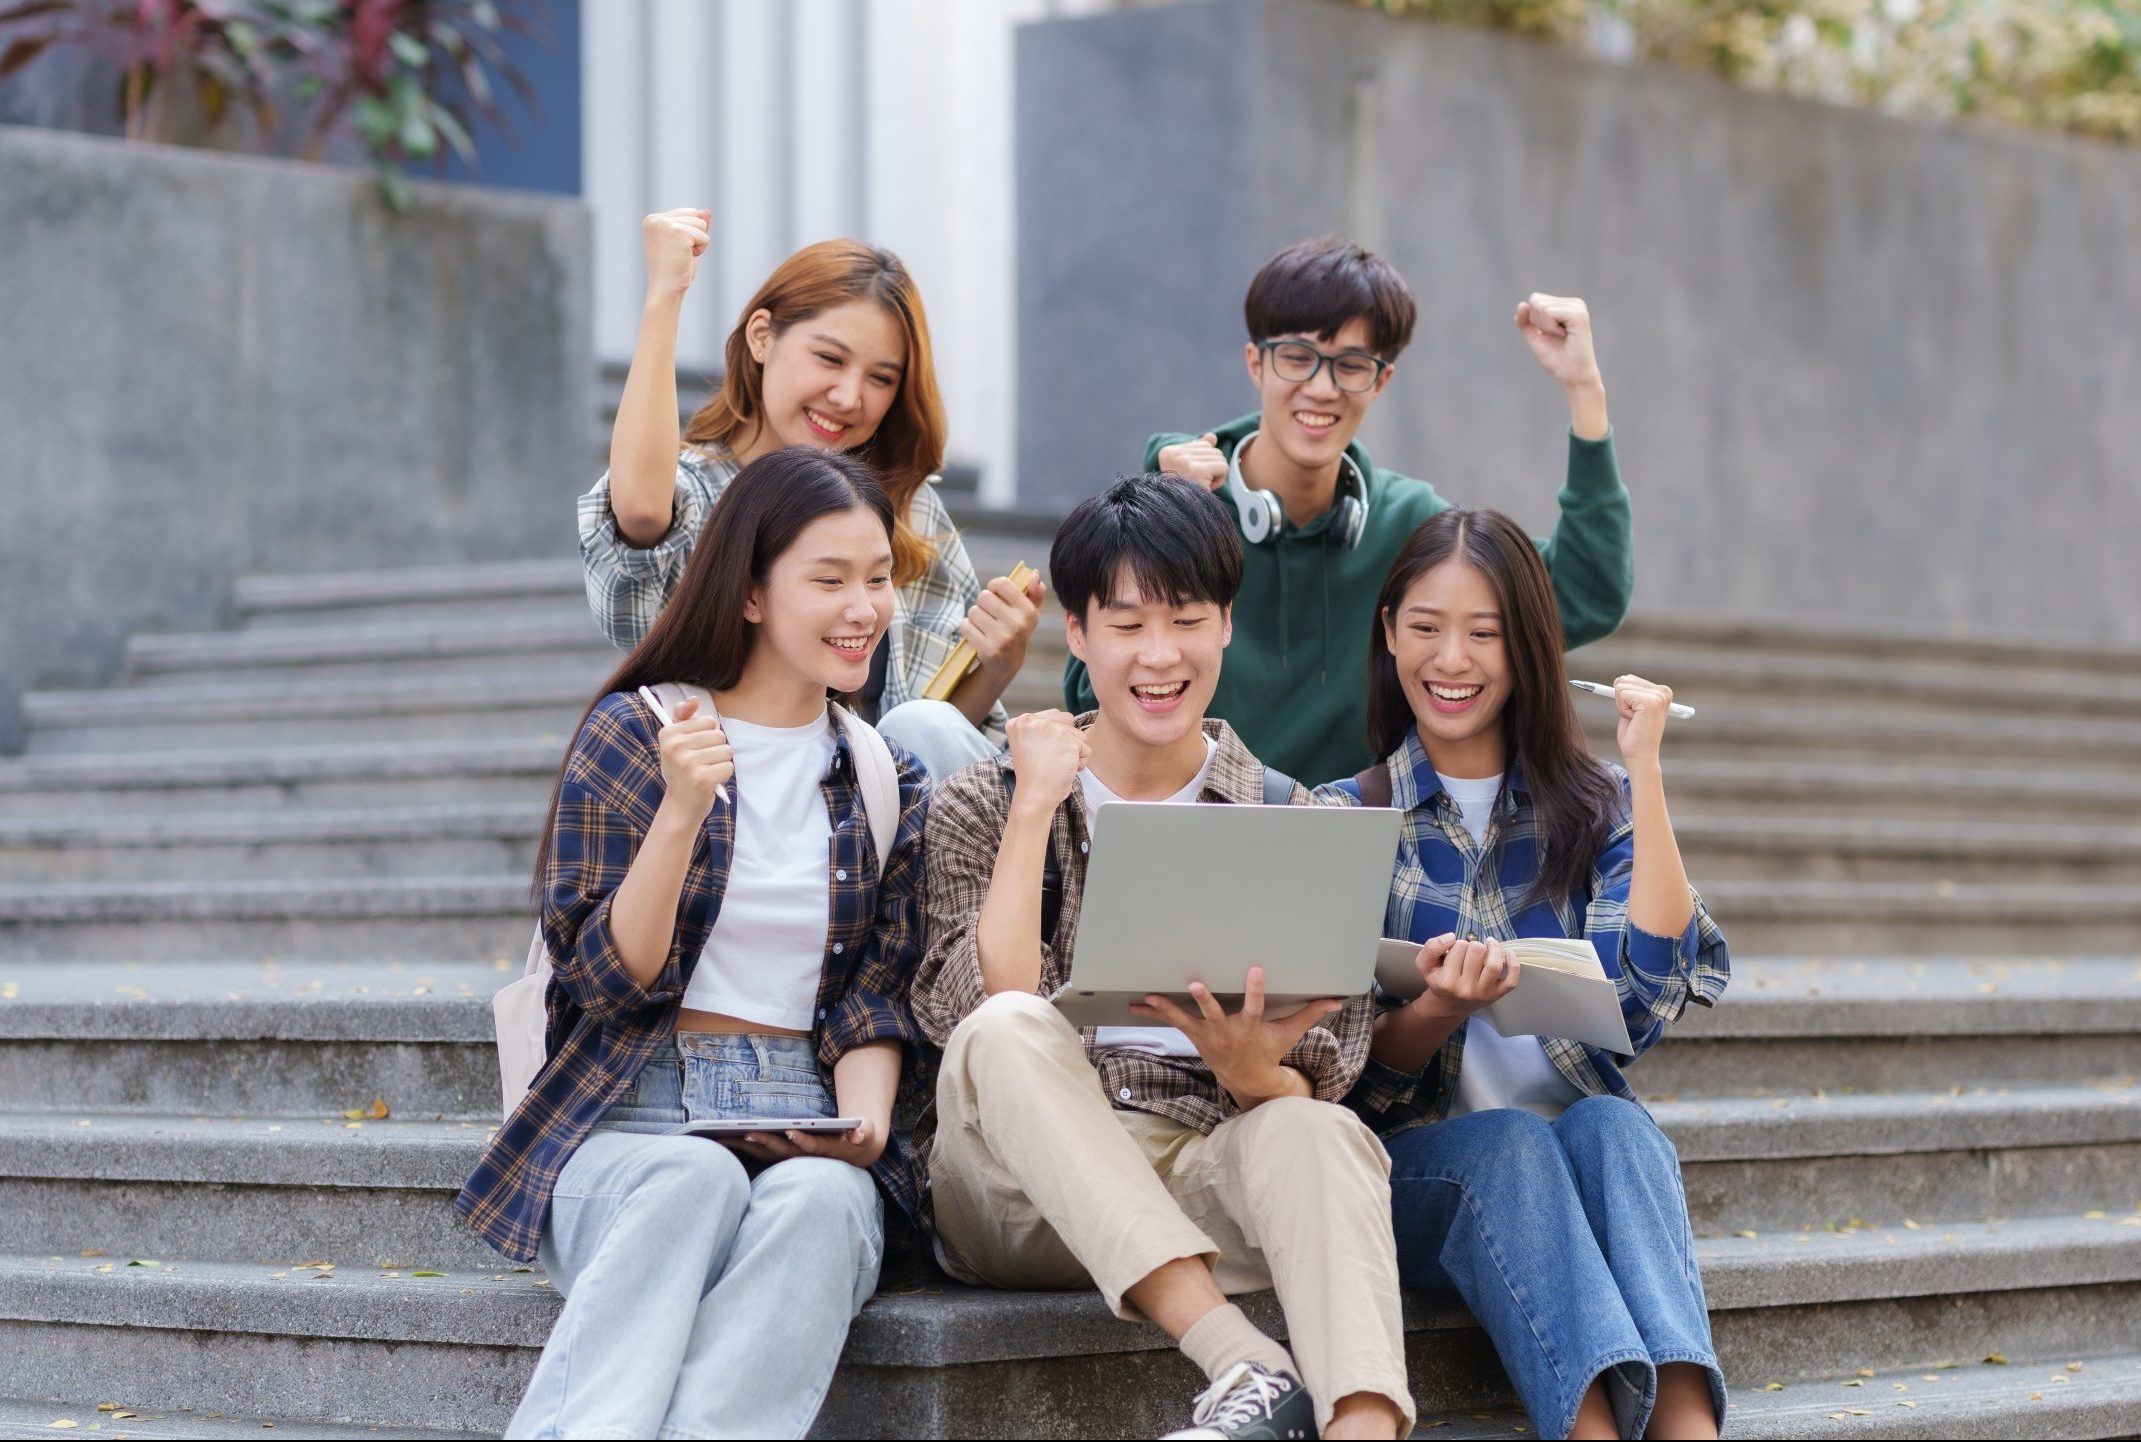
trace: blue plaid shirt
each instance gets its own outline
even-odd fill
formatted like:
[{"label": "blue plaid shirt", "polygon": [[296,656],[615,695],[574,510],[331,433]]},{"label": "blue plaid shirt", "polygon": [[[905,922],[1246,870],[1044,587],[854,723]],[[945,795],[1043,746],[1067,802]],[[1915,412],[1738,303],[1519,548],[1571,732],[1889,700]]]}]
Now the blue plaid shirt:
[{"label": "blue plaid shirt", "polygon": [[[1626,913],[1634,853],[1632,820],[1625,805],[1592,866],[1584,892],[1524,904],[1537,874],[1542,821],[1534,809],[1519,765],[1512,768],[1498,814],[1491,820],[1483,842],[1475,842],[1414,731],[1389,758],[1393,806],[1406,813],[1387,904],[1384,935],[1421,942],[1445,933],[1489,939],[1528,937],[1588,938],[1618,987],[1627,1028],[1637,1056],[1654,1044],[1691,1001],[1714,1006],[1730,980],[1726,940],[1697,894],[1689,927],[1679,938],[1654,936],[1630,924]],[[1381,1133],[1444,1118],[1455,1096],[1466,1032],[1461,1026],[1418,1073],[1403,1073],[1372,1059],[1347,1102]],[[1633,1060],[1567,1038],[1540,1038],[1555,1068],[1584,1095],[1608,1094],[1637,1101],[1621,1069]],[[1361,805],[1357,783],[1351,779],[1319,787],[1315,798],[1324,804]],[[1625,798],[1629,789],[1625,771],[1612,766]],[[1483,864],[1499,848],[1499,863],[1490,874]],[[1389,997],[1377,998],[1385,1008],[1402,1004]]]},{"label": "blue plaid shirt", "polygon": [[[524,1099],[494,1136],[455,1206],[493,1247],[516,1262],[535,1259],[557,1175],[606,1109],[631,1085],[658,1047],[673,1036],[677,1012],[726,890],[735,837],[735,807],[716,804],[704,824],[685,877],[670,954],[650,986],[629,975],[610,931],[610,907],[664,796],[656,737],[658,722],[638,698],[614,692],[595,705],[564,766],[540,923],[555,968],[547,995],[547,1060]],[[830,719],[837,750],[822,785],[832,824],[828,863],[829,916],[813,1036],[821,1078],[830,1092],[835,1061],[863,1044],[890,1039],[904,1043],[902,1082],[910,1098],[927,1084],[925,1042],[913,1019],[907,992],[920,955],[919,901],[929,780],[918,764],[896,745],[901,813],[889,861],[880,873],[846,735]],[[871,1172],[891,1200],[911,1217],[917,1213],[920,1181],[907,1148],[895,1134]]]}]

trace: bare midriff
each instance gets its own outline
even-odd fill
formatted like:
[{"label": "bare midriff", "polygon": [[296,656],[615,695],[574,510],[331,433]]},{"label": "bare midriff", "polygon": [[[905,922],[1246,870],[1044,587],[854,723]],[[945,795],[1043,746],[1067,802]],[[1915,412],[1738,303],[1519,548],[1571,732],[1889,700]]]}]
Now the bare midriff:
[{"label": "bare midriff", "polygon": [[676,1029],[681,1032],[695,1032],[740,1035],[745,1034],[769,1035],[809,1040],[810,1032],[773,1026],[760,1022],[750,1021],[724,1014],[683,1008],[678,1011]]}]

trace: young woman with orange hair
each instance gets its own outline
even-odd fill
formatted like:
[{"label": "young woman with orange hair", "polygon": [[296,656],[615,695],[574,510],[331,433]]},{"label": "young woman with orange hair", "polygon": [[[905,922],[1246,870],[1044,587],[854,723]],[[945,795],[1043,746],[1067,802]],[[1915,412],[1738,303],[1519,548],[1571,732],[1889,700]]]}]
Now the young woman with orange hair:
[{"label": "young woman with orange hair", "polygon": [[[579,502],[579,527],[588,598],[606,634],[622,648],[637,644],[674,590],[709,512],[738,468],[791,443],[850,452],[874,466],[894,504],[895,619],[856,707],[939,777],[1001,749],[1005,716],[999,697],[1022,665],[1039,617],[1039,583],[1023,589],[1000,577],[983,588],[931,480],[943,461],[946,427],[922,300],[908,271],[892,252],[851,240],[820,241],[787,258],[751,297],[726,342],[721,386],[686,425],[679,427],[675,367],[679,312],[710,239],[710,212],[687,209],[649,215],[642,224],[649,283],[637,340],[613,431],[609,470]],[[982,664],[951,703],[920,700],[924,685],[963,638],[973,644]]]}]

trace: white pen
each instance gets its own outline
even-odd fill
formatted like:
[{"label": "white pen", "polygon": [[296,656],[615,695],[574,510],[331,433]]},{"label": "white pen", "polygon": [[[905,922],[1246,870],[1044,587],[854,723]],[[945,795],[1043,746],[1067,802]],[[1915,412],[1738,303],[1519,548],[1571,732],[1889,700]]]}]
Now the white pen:
[{"label": "white pen", "polygon": [[[1575,689],[1602,697],[1612,698],[1616,695],[1614,687],[1598,683],[1572,679],[1570,683]],[[1678,719],[1692,718],[1695,714],[1694,708],[1676,702],[1668,704],[1668,712],[1670,717]]]},{"label": "white pen", "polygon": [[[664,727],[674,724],[674,717],[655,691],[642,684],[637,693],[655,714]],[[714,800],[718,802],[726,798],[726,787],[717,790]],[[719,719],[718,713],[709,706],[708,712],[718,723]]]}]

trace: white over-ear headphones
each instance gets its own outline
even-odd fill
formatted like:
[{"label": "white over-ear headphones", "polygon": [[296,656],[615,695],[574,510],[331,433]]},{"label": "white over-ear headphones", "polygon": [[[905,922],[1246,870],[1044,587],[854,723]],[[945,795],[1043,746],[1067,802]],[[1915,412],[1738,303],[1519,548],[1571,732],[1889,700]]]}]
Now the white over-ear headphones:
[{"label": "white over-ear headphones", "polygon": [[[1237,444],[1229,465],[1226,487],[1236,506],[1244,538],[1253,545],[1277,536],[1284,526],[1284,514],[1276,494],[1248,486],[1241,473],[1241,456],[1261,432],[1252,432]],[[1367,518],[1367,487],[1363,476],[1350,454],[1341,454],[1341,493],[1336,503],[1338,512],[1332,523],[1347,549],[1356,548],[1364,536]]]}]

